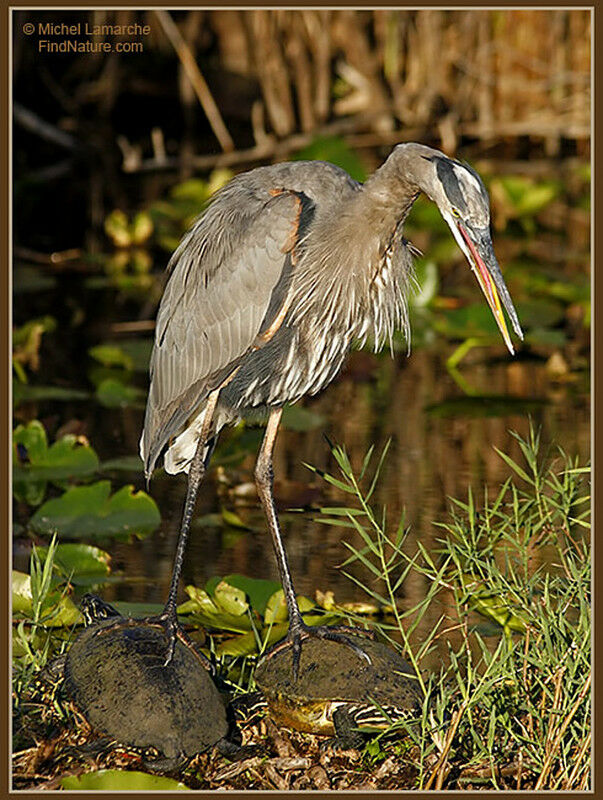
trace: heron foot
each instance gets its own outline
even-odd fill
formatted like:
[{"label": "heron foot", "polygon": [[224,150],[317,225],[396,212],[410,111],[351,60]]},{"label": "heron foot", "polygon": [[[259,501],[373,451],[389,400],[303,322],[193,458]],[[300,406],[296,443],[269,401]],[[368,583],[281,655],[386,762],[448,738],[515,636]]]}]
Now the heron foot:
[{"label": "heron foot", "polygon": [[374,636],[373,631],[347,626],[329,626],[325,625],[315,626],[308,626],[301,619],[291,624],[286,638],[272,647],[269,652],[273,654],[286,647],[293,647],[292,663],[294,682],[298,679],[300,657],[303,640],[312,637],[338,642],[351,648],[358,657],[366,661],[369,665],[372,663],[370,657],[354,639],[358,637],[364,637],[372,640]]},{"label": "heron foot", "polygon": [[145,620],[150,624],[155,625],[159,625],[163,628],[167,641],[167,646],[166,657],[163,666],[168,666],[172,660],[174,655],[177,640],[179,639],[187,646],[193,649],[202,662],[204,667],[214,676],[216,671],[215,666],[198,648],[191,640],[179,625],[176,610],[177,609],[166,606],[163,612],[158,615],[149,617]]}]

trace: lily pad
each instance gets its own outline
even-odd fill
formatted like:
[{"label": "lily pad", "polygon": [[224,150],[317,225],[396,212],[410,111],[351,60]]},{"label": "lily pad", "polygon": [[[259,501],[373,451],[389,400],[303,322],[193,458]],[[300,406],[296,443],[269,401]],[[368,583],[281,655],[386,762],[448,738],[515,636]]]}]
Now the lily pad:
[{"label": "lily pad", "polygon": [[226,581],[221,581],[216,587],[213,595],[215,600],[219,607],[228,613],[238,616],[245,614],[249,608],[249,606],[246,600],[245,592]]},{"label": "lily pad", "polygon": [[288,613],[284,593],[282,589],[279,589],[269,598],[264,615],[265,623],[269,625],[274,623],[285,622],[288,618]]},{"label": "lily pad", "polygon": [[[234,656],[242,656],[257,653],[258,649],[257,642],[257,634],[254,630],[242,635],[220,642],[216,648],[216,654],[220,657],[225,655]],[[279,622],[261,631],[259,635],[262,641],[268,647],[284,638],[288,630],[288,622]],[[304,622],[310,626],[315,626],[333,623],[341,623],[344,618],[339,614],[304,615]]]},{"label": "lily pad", "polygon": [[[277,622],[281,622],[287,620],[288,616],[287,608],[283,589],[279,588],[267,601],[264,617],[265,624],[269,625]],[[316,604],[308,598],[302,595],[296,597],[298,606],[302,614],[316,608]]]},{"label": "lily pad", "polygon": [[58,482],[71,478],[89,475],[97,469],[99,461],[95,451],[86,443],[71,434],[66,435],[48,447],[46,431],[39,421],[35,420],[26,425],[20,425],[13,431],[13,490],[16,498],[33,506],[40,504],[44,497],[48,481]]},{"label": "lily pad", "polygon": [[[219,643],[216,647],[216,656],[221,657],[226,655],[235,657],[249,655],[253,654],[258,652],[257,632],[251,631],[242,635],[225,640]],[[285,637],[288,629],[288,623],[280,623],[272,626],[272,628],[261,633],[262,641],[269,647]]]},{"label": "lily pad", "polygon": [[[225,592],[227,596],[226,604],[230,610],[225,609],[221,604],[220,597],[210,597],[208,593],[203,590],[193,586],[187,586],[186,591],[190,599],[178,607],[178,614],[189,614],[204,627],[230,631],[238,633],[243,633],[251,630],[251,622],[246,612],[247,606],[245,602],[245,611],[242,610],[243,606],[239,604],[234,606],[228,600],[232,599],[232,595]],[[236,613],[231,612],[235,609]]]},{"label": "lily pad", "polygon": [[127,385],[115,378],[107,378],[100,383],[96,391],[96,396],[102,405],[111,408],[115,408],[135,405],[144,399],[144,392],[140,389],[136,387]]},{"label": "lily pad", "polygon": [[265,613],[268,601],[281,587],[277,581],[253,578],[238,574],[231,574],[221,579],[217,577],[212,578],[207,581],[205,588],[210,595],[214,593],[216,587],[221,581],[227,583],[243,592],[249,600],[252,609],[263,617]]},{"label": "lily pad", "polygon": [[64,777],[60,784],[63,789],[78,791],[160,791],[189,790],[185,784],[168,777],[136,771],[113,770],[100,770],[82,774],[77,776],[73,775]]},{"label": "lily pad", "polygon": [[13,615],[18,614],[31,613],[32,605],[31,576],[16,570],[12,570],[12,609]]},{"label": "lily pad", "polygon": [[[110,573],[110,556],[107,552],[91,545],[76,543],[60,543],[55,548],[53,562],[58,572],[72,583],[76,585],[88,586],[101,581]],[[42,562],[47,558],[48,547],[38,546],[37,550]]]},{"label": "lily pad", "polygon": [[70,488],[59,498],[49,500],[40,507],[31,519],[31,525],[36,534],[49,535],[56,531],[62,539],[100,539],[115,538],[121,541],[127,541],[133,536],[144,538],[157,528],[160,522],[160,515],[154,500],[143,491],[135,491],[133,486],[124,486],[110,497],[111,486],[109,481],[100,481],[89,486]]}]

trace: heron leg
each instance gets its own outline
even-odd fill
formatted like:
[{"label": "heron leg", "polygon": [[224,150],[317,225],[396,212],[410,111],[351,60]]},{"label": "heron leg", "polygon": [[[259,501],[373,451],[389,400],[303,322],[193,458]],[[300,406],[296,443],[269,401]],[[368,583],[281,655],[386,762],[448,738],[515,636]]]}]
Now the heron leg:
[{"label": "heron leg", "polygon": [[273,452],[283,408],[278,408],[271,411],[255,468],[255,477],[258,494],[266,516],[276,557],[289,617],[289,629],[284,645],[291,643],[293,650],[292,666],[295,681],[298,674],[302,640],[310,636],[338,641],[350,647],[361,657],[370,663],[369,655],[345,634],[373,636],[370,632],[344,626],[307,626],[304,622],[296,598],[286,552],[282,540],[273,493]]},{"label": "heron leg", "polygon": [[289,615],[290,627],[294,628],[303,625],[302,616],[297,603],[286,552],[282,540],[273,494],[273,452],[279,425],[282,414],[282,408],[278,408],[271,411],[255,468],[255,477],[258,494],[266,516],[271,536]]},{"label": "heron leg", "polygon": [[[217,402],[219,389],[209,395],[207,403],[205,416],[194,456],[189,468],[187,492],[174,562],[171,581],[167,600],[162,614],[153,619],[164,627],[168,637],[168,649],[164,666],[168,665],[173,657],[177,636],[184,636],[178,628],[177,613],[177,593],[183,566],[185,552],[199,487],[205,475],[215,444],[215,437],[210,435],[213,416]],[[208,668],[213,671],[213,667],[208,660]]]}]

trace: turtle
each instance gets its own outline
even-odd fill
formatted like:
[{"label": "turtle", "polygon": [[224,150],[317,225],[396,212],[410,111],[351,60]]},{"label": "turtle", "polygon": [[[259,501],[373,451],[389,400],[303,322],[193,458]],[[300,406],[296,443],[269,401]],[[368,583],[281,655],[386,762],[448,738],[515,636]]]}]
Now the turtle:
[{"label": "turtle", "polygon": [[360,658],[354,649],[332,640],[309,638],[302,647],[297,680],[293,676],[293,653],[291,643],[286,641],[274,647],[258,662],[255,672],[255,682],[267,703],[269,714],[277,724],[311,733],[336,736],[326,744],[340,749],[359,748],[364,742],[367,731],[362,732],[362,728],[387,728],[392,721],[420,715],[425,697],[418,676],[409,664],[392,648],[376,640],[363,639],[360,646],[369,659]]},{"label": "turtle", "polygon": [[116,609],[96,596],[83,595],[81,606],[86,626],[67,651],[48,665],[44,676],[50,685],[60,685],[92,727],[121,748],[142,754],[145,765],[152,769],[166,771],[178,767],[192,757],[215,746],[218,751],[233,760],[247,757],[249,748],[240,747],[241,737],[225,698],[219,691],[206,666],[207,659],[201,657],[187,638],[179,636],[172,661],[164,667],[166,636],[161,624],[121,616]]}]

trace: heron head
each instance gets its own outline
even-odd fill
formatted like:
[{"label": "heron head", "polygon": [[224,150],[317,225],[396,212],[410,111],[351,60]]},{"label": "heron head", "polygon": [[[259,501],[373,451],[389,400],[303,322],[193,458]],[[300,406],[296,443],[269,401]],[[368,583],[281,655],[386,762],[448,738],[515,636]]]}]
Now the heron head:
[{"label": "heron head", "polygon": [[438,151],[421,147],[420,158],[423,163],[420,188],[435,202],[475,274],[509,351],[513,354],[514,350],[502,308],[504,304],[516,334],[523,340],[523,335],[515,309],[494,253],[491,234],[489,196],[480,176],[467,164],[448,158]]}]

